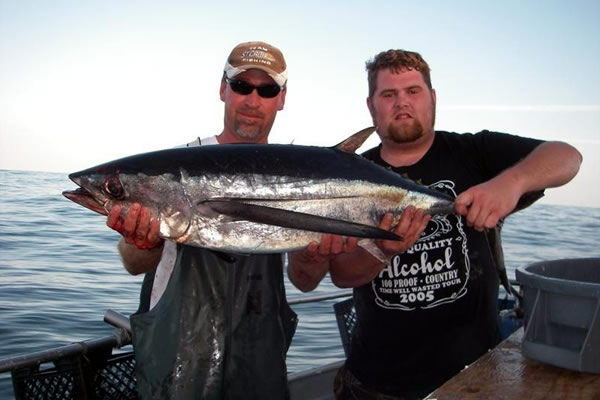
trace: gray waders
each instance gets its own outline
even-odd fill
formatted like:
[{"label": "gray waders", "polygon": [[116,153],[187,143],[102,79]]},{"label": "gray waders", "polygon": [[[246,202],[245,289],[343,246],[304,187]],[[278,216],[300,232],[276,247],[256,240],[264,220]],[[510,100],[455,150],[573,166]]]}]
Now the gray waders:
[{"label": "gray waders", "polygon": [[[287,303],[283,279],[282,255],[231,256],[195,247],[178,245],[176,262],[165,292],[154,308],[146,312],[139,312],[131,317],[139,393],[142,399],[284,399],[288,397],[287,385],[286,354],[297,324],[297,317]],[[152,286],[151,278],[144,286]]]}]

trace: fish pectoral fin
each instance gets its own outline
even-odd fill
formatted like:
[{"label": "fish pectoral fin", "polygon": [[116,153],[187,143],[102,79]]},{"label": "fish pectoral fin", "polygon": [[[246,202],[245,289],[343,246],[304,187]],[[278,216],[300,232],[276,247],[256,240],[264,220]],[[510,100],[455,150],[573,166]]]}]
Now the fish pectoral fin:
[{"label": "fish pectoral fin", "polygon": [[226,200],[207,200],[201,202],[203,206],[207,206],[215,212],[234,218],[246,220],[252,222],[289,228],[348,236],[366,238],[393,240],[401,240],[401,238],[392,232],[381,229],[377,227],[310,214],[265,206],[246,203],[238,201]]},{"label": "fish pectoral fin", "polygon": [[170,206],[166,206],[159,210],[161,218],[160,219],[160,228],[161,236],[167,239],[176,239],[185,235],[189,228],[190,224],[190,216],[179,210],[177,210]]}]

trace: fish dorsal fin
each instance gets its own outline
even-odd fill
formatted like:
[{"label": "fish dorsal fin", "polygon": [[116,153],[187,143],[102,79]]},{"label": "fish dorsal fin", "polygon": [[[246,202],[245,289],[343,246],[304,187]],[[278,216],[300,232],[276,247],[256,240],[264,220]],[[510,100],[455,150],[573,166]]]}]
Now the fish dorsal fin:
[{"label": "fish dorsal fin", "polygon": [[372,133],[376,131],[376,126],[372,126],[359,131],[333,147],[344,152],[351,153],[355,153],[356,150],[361,147],[366,140],[370,137]]}]

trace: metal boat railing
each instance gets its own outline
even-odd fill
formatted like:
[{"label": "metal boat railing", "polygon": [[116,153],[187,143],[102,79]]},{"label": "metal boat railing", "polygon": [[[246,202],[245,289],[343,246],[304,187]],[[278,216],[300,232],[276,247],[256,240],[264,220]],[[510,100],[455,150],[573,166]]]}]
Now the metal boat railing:
[{"label": "metal boat railing", "polygon": [[[82,355],[100,348],[120,348],[131,344],[131,329],[128,317],[112,310],[108,310],[104,317],[104,321],[116,327],[112,335],[80,342],[73,343],[55,348],[0,360],[0,373],[11,371],[17,369],[39,366],[41,364],[59,359]],[[307,296],[300,296],[287,300],[290,305],[302,304],[347,297],[352,296],[352,290],[341,290],[330,294]]]},{"label": "metal boat railing", "polygon": [[289,305],[294,305],[315,302],[334,299],[352,296],[352,289],[348,289],[344,290],[341,290],[334,293],[326,294],[322,295],[304,296],[295,297],[287,300]]}]

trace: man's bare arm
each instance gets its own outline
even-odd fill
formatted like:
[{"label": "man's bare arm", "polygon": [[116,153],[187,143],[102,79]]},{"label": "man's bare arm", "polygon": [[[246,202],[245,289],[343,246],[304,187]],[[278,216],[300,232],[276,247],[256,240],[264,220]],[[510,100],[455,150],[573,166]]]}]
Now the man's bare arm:
[{"label": "man's bare arm", "polygon": [[582,160],[582,156],[575,148],[566,143],[560,142],[546,142],[541,144],[526,157],[516,164],[489,180],[478,185],[473,186],[460,194],[455,201],[457,213],[465,217],[468,225],[479,231],[494,228],[500,219],[505,217],[514,209],[522,195],[529,192],[560,186],[568,182],[578,173]]},{"label": "man's bare arm", "polygon": [[133,275],[136,275],[149,272],[153,270],[157,267],[162,255],[163,249],[162,245],[158,247],[150,249],[138,249],[135,245],[126,243],[125,239],[121,238],[118,244],[118,248],[122,261],[123,265],[128,272]]}]

